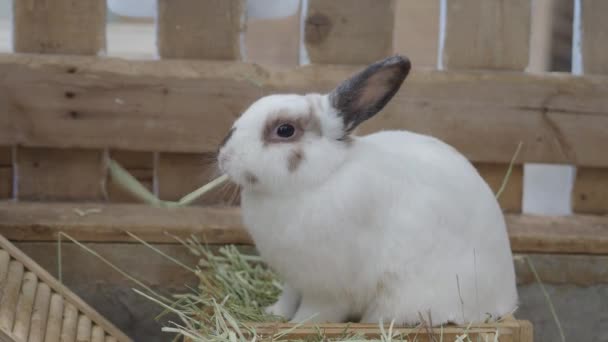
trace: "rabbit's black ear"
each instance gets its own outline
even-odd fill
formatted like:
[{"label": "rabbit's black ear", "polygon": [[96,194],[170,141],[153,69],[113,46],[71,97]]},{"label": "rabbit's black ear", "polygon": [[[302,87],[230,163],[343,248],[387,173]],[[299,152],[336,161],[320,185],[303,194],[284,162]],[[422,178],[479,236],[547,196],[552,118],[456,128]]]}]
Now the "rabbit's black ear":
[{"label": "rabbit's black ear", "polygon": [[345,133],[349,133],[362,122],[370,118],[381,110],[392,98],[398,90],[410,71],[411,63],[407,57],[396,55],[370,65],[364,70],[345,81],[329,94],[330,102],[336,109],[339,115],[343,118]]}]

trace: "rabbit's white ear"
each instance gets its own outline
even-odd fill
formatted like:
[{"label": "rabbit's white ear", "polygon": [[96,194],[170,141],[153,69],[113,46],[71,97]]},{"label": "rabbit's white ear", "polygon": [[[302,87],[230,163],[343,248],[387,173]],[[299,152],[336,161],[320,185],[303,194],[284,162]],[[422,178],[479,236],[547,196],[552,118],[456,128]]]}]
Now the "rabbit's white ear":
[{"label": "rabbit's white ear", "polygon": [[392,98],[398,90],[410,71],[411,65],[407,57],[396,55],[370,65],[364,70],[345,81],[329,94],[330,101],[344,121],[344,129],[346,134],[350,133],[356,127],[362,122],[370,118],[381,110]]}]

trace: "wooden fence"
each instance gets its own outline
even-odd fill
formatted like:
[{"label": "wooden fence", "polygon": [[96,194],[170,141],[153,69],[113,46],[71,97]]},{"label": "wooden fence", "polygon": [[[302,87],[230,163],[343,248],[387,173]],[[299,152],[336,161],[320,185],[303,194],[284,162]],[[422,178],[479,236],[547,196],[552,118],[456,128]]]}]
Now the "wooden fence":
[{"label": "wooden fence", "polygon": [[[580,46],[584,75],[525,72],[530,59],[531,0],[448,0],[442,10],[438,0],[421,9],[433,20],[420,22],[418,0],[309,0],[304,3],[304,41],[311,65],[279,69],[242,62],[241,33],[246,29],[244,0],[158,0],[157,41],[160,60],[138,61],[99,57],[105,48],[106,5],[104,0],[21,0],[14,3],[14,54],[0,54],[0,198],[18,200],[0,202],[0,232],[12,239],[53,240],[58,229],[69,230],[77,238],[92,241],[126,241],[125,228],[138,229],[152,241],[167,241],[163,229],[205,234],[209,242],[249,242],[239,223],[237,209],[215,208],[177,211],[184,215],[129,205],[135,201],[113,183],[104,165],[107,155],[117,160],[162,199],[173,200],[207,182],[214,170],[206,161],[235,118],[255,99],[274,92],[325,92],[365,64],[410,47],[414,57],[419,49],[440,47],[442,71],[419,67],[413,56],[414,69],[401,91],[382,113],[361,127],[361,134],[395,127],[430,134],[449,142],[471,159],[494,190],[498,189],[519,142],[524,145],[500,203],[506,212],[514,251],[608,254],[608,212],[608,76],[608,51],[605,47],[608,25],[602,14],[608,12],[608,1],[579,0],[581,25]],[[525,162],[572,164],[578,167],[572,198],[574,216],[562,218],[522,216],[523,166]],[[208,206],[227,206],[235,202],[220,191],[197,204]],[[95,215],[75,215],[71,210],[86,201],[103,210]],[[445,15],[445,29],[439,30],[440,15]],[[416,33],[429,35],[422,40]]]}]

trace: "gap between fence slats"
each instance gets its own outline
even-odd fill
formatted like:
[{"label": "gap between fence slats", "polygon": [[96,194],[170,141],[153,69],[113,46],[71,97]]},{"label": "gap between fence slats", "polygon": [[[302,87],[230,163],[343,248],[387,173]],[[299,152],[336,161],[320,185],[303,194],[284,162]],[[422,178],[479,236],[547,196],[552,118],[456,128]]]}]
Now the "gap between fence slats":
[{"label": "gap between fence slats", "polygon": [[[110,151],[109,156],[111,158],[122,166],[146,188],[153,193],[154,171],[154,157],[152,152],[144,152],[122,151]],[[116,203],[121,203],[138,202],[139,200],[116,183],[108,173],[106,176],[105,190],[109,201]]]}]

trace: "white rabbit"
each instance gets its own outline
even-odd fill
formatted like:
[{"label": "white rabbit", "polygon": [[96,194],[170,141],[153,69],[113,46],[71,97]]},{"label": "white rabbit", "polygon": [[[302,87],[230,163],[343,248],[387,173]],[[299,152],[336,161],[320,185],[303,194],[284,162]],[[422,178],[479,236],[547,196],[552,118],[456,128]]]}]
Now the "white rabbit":
[{"label": "white rabbit", "polygon": [[512,313],[518,302],[512,257],[503,215],[491,190],[468,160],[450,146],[434,138],[405,131],[385,131],[361,137],[350,134],[355,127],[381,110],[399,89],[410,70],[410,62],[406,57],[394,56],[373,64],[340,85],[331,94],[273,95],[258,99],[237,121],[220,147],[218,157],[220,169],[243,188],[241,200],[243,219],[263,259],[287,282],[278,302],[266,310],[296,322],[312,318],[310,322],[343,322],[353,319],[376,323],[380,321],[414,325],[430,317],[433,324],[478,322]]}]

